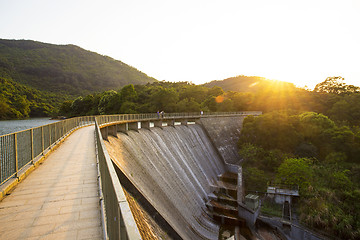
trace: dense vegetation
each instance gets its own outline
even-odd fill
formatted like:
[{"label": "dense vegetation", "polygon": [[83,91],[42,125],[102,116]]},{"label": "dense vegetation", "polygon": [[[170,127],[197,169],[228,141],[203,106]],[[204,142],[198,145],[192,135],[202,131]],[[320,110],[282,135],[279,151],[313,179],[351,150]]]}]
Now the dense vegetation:
[{"label": "dense vegetation", "polygon": [[44,91],[40,91],[35,89],[16,82],[8,78],[0,77],[0,120],[9,119],[16,119],[30,117],[42,117],[57,114],[57,107],[59,107],[60,103],[67,99],[65,95],[58,95],[53,93],[49,93]]},{"label": "dense vegetation", "polygon": [[118,88],[128,84],[143,84],[156,81],[155,79],[150,77],[134,68],[112,58],[88,51],[73,45],[55,45],[26,40],[6,40],[0,39],[0,77],[10,78],[17,83],[21,83],[39,90],[76,96],[96,91],[101,91]]},{"label": "dense vegetation", "polygon": [[212,111],[221,110],[221,103],[216,103],[216,97],[223,95],[222,89],[217,87],[211,88],[207,88],[195,85],[185,82],[176,83],[164,82],[153,82],[155,83],[143,85],[128,85],[116,91],[114,90],[105,91],[101,93],[96,93],[77,98],[73,101],[67,101],[62,104],[59,114],[71,116],[105,114],[130,113],[144,113],[161,111],[170,112],[200,112],[200,110]]},{"label": "dense vegetation", "polygon": [[259,117],[249,117],[245,119],[240,139],[240,154],[244,160],[243,166],[245,183],[247,190],[264,191],[269,183],[276,184],[299,185],[301,198],[299,198],[298,211],[302,222],[309,226],[339,237],[343,239],[360,239],[360,233],[360,115],[360,97],[359,88],[344,84],[341,78],[328,78],[323,83],[316,85],[315,91],[309,96],[317,96],[312,94],[317,94],[318,104],[308,103],[312,105],[313,110],[321,109],[322,113],[299,111],[295,108],[276,111],[266,113]]},{"label": "dense vegetation", "polygon": [[[162,81],[144,85],[128,85],[116,91],[111,90],[79,97],[73,101],[64,102],[60,110],[60,114],[74,116],[81,115],[106,114],[129,113],[140,113],[155,112],[158,110],[168,112],[189,112],[210,111],[214,112],[218,111],[232,111],[259,110],[271,111],[283,106],[283,104],[277,105],[278,102],[282,102],[284,98],[291,96],[295,94],[300,95],[309,94],[305,90],[296,88],[292,85],[278,83],[274,89],[273,82],[268,81],[262,90],[255,93],[229,91],[225,92],[219,87],[215,86],[211,88],[186,82],[171,83]],[[284,103],[288,107],[292,107],[293,104],[300,104],[301,99],[295,100],[290,103]],[[275,105],[269,102],[270,98]]]}]

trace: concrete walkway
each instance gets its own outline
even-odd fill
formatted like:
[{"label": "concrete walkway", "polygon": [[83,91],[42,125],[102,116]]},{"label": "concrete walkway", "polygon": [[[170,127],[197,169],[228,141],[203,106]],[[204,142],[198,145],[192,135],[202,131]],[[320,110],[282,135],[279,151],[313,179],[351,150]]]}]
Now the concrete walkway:
[{"label": "concrete walkway", "polygon": [[71,135],[52,153],[47,158],[42,165],[41,165],[16,187],[14,191],[0,202],[0,239],[102,239],[102,232],[97,177],[97,171],[95,151],[94,126],[90,126],[79,129]]}]

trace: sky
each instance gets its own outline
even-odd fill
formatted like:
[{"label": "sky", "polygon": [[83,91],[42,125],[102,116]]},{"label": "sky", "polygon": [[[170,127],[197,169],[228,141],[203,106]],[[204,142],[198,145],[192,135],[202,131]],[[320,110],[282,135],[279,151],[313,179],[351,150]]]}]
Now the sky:
[{"label": "sky", "polygon": [[151,0],[60,0],[0,0],[0,39],[23,39],[55,44],[73,44],[94,52],[114,58],[134,67],[150,76],[160,80],[173,81],[187,81],[199,84],[215,80],[219,80],[240,75],[265,77],[269,79],[292,82],[299,86],[312,88],[317,84],[332,76],[341,76],[345,78],[345,83],[360,86],[360,0],[304,0],[300,1],[284,0]]}]

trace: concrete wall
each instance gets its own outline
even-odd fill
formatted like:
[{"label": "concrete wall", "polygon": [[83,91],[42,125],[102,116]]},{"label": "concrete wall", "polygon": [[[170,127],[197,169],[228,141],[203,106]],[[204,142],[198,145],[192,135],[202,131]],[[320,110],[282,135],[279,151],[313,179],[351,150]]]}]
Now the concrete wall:
[{"label": "concrete wall", "polygon": [[239,139],[239,135],[243,125],[243,121],[246,116],[230,116],[228,117],[219,117],[205,118],[201,118],[201,123],[224,160],[227,163],[240,165],[240,157],[238,153],[238,148],[237,143]]}]

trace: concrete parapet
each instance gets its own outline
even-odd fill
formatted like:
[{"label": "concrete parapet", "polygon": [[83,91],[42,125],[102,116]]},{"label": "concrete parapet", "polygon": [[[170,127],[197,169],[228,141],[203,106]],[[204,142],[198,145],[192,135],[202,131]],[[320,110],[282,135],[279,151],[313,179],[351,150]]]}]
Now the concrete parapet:
[{"label": "concrete parapet", "polygon": [[188,119],[181,119],[181,125],[187,126],[188,124]]},{"label": "concrete parapet", "polygon": [[133,130],[138,131],[139,127],[138,129],[138,122],[132,122],[128,123],[129,130]]},{"label": "concrete parapet", "polygon": [[167,126],[175,126],[175,120],[174,119],[170,119],[165,122],[167,122]]},{"label": "concrete parapet", "polygon": [[115,136],[113,137],[117,137],[117,125],[111,125],[105,128],[108,128],[108,135]]},{"label": "concrete parapet", "polygon": [[141,128],[147,129],[150,130],[150,121],[142,121],[141,124]]},{"label": "concrete parapet", "polygon": [[162,128],[162,120],[156,120],[158,121],[154,121],[154,127],[157,127]]},{"label": "concrete parapet", "polygon": [[108,138],[108,127],[104,127],[100,129],[101,131],[101,133],[103,140],[107,140]]},{"label": "concrete parapet", "polygon": [[125,123],[121,123],[123,124],[118,124],[117,127],[117,131],[120,132],[126,133],[127,129],[127,124]]}]

